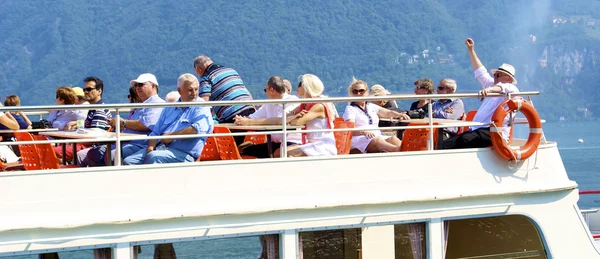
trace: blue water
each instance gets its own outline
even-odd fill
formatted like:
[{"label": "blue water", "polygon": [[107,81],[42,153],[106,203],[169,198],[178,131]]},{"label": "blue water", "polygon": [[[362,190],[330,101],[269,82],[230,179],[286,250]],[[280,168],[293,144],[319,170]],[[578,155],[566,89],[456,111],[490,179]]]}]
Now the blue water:
[{"label": "blue water", "polygon": [[[598,131],[600,122],[557,122],[555,123],[547,123],[543,125],[544,132],[547,139],[551,141],[556,141],[565,167],[570,179],[576,181],[579,185],[580,190],[600,189],[600,160],[597,159],[600,155],[600,135]],[[579,204],[581,208],[600,207],[600,195],[585,195],[580,198]],[[584,143],[578,143],[578,139],[582,139]]]}]

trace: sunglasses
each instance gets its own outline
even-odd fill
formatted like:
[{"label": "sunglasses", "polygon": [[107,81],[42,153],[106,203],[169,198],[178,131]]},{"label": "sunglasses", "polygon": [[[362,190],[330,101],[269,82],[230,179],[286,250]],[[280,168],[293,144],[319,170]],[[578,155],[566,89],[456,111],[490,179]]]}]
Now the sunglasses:
[{"label": "sunglasses", "polygon": [[353,88],[352,93],[356,95],[357,94],[364,94],[366,91],[366,89],[354,89]]},{"label": "sunglasses", "polygon": [[267,90],[266,87],[265,89],[263,89],[266,94]]},{"label": "sunglasses", "polygon": [[450,87],[444,86],[438,86],[437,89],[440,90],[450,89]]},{"label": "sunglasses", "polygon": [[89,92],[96,89],[97,88],[87,87],[82,90],[85,92]]},{"label": "sunglasses", "polygon": [[428,87],[426,86],[416,86],[415,89],[428,89]]},{"label": "sunglasses", "polygon": [[500,78],[504,76],[510,76],[504,73],[498,72],[494,74],[494,78],[496,79]]},{"label": "sunglasses", "polygon": [[127,98],[131,98],[131,95],[127,95]]}]

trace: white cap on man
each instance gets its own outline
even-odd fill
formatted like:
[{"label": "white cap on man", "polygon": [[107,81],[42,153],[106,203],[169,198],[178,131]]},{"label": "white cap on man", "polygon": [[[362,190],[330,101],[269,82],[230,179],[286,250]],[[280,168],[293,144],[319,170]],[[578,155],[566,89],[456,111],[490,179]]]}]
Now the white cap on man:
[{"label": "white cap on man", "polygon": [[144,74],[139,75],[137,79],[133,80],[130,81],[130,86],[134,86],[138,83],[142,83],[151,82],[157,86],[159,86],[159,85],[156,78],[153,74],[148,73],[144,73]]}]

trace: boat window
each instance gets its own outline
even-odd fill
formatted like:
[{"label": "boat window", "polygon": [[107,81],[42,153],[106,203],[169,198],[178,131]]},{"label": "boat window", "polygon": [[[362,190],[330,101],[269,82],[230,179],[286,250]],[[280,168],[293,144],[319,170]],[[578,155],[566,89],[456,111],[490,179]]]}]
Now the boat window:
[{"label": "boat window", "polygon": [[[263,258],[267,259],[274,258],[279,258],[279,234],[269,235],[213,239],[205,240],[187,241],[181,242],[134,246],[134,258],[142,259],[163,258]],[[68,251],[54,253],[21,255],[4,257],[0,256],[0,258],[15,259],[80,259],[111,258],[111,248],[104,248],[102,249],[95,249]]]},{"label": "boat window", "polygon": [[299,233],[300,242],[299,243],[299,250],[302,254],[301,258],[306,259],[322,258],[339,259],[357,259],[361,258],[360,254],[361,244],[361,228],[354,228],[352,229],[326,230],[322,231],[303,232]]},{"label": "boat window", "polygon": [[232,258],[279,258],[279,234],[255,236],[244,237],[224,238],[206,240],[190,241],[152,245],[142,245],[141,248],[142,251],[137,258]]},{"label": "boat window", "polygon": [[0,258],[5,259],[68,259],[73,258],[71,259],[80,258],[84,259],[88,258],[91,259],[95,258],[94,254],[96,253],[99,257],[97,258],[111,258],[111,248],[100,248],[98,249],[72,250],[68,251],[55,252],[49,253],[33,254],[13,256],[8,256],[6,257],[0,256]]},{"label": "boat window", "polygon": [[394,225],[394,244],[395,258],[398,259],[410,258],[411,259],[416,258],[422,259],[427,258],[426,253],[425,223],[412,223],[410,224],[402,224]]},{"label": "boat window", "polygon": [[547,258],[545,249],[538,231],[536,227],[531,220],[524,216],[520,215],[508,215],[491,217],[464,219],[447,221],[447,244],[446,259],[473,258],[481,259],[512,258],[517,258],[540,259]]}]

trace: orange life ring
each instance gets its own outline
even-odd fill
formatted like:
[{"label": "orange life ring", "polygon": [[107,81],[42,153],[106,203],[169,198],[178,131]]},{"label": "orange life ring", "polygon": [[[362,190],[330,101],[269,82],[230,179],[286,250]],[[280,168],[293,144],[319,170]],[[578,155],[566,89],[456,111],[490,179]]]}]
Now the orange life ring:
[{"label": "orange life ring", "polygon": [[[543,132],[540,118],[534,107],[528,102],[519,97],[514,99],[510,99],[502,103],[495,111],[492,117],[492,121],[493,123],[490,129],[491,140],[494,148],[500,156],[509,161],[515,160],[518,161],[529,158],[538,148]],[[510,112],[520,112],[524,114],[528,121],[530,131],[526,144],[518,149],[512,149],[509,145],[503,138],[501,129],[505,118]],[[504,108],[505,104],[508,108]]]}]

